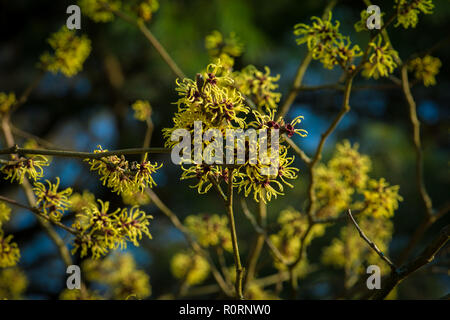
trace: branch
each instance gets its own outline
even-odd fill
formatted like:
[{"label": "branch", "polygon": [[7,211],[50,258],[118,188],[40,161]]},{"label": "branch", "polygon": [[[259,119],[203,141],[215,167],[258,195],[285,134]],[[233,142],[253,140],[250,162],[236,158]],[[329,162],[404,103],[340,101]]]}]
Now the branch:
[{"label": "branch", "polygon": [[200,246],[192,237],[189,232],[186,228],[181,222],[178,218],[177,215],[164,204],[152,189],[148,188],[145,190],[151,199],[153,204],[161,210],[169,219],[176,228],[182,233],[193,250],[207,259],[210,266],[211,271],[218,285],[224,294],[228,296],[233,296],[228,286],[213,263],[211,258],[207,251],[203,250]]},{"label": "branch", "polygon": [[285,140],[294,151],[294,152],[298,154],[302,160],[303,161],[307,164],[311,164],[311,160],[302,149],[300,149],[294,141],[285,134],[283,136]]},{"label": "branch", "polygon": [[369,246],[390,266],[391,270],[396,270],[397,268],[393,262],[386,256],[383,253],[377,246],[374,242],[367,237],[361,229],[352,215],[351,211],[349,208],[347,212],[349,218],[356,228],[361,238],[368,243]]},{"label": "branch", "polygon": [[115,156],[124,155],[134,154],[155,153],[170,153],[172,149],[166,148],[135,148],[123,149],[112,151],[108,151],[95,153],[64,150],[38,149],[33,149],[21,148],[16,145],[12,146],[12,147],[4,149],[0,149],[0,155],[9,154],[28,155],[26,154],[49,155],[63,157],[73,158],[94,159],[99,159],[110,156],[117,155]]},{"label": "branch", "polygon": [[104,8],[110,11],[120,18],[129,23],[138,27],[139,30],[151,44],[156,50],[160,55],[176,76],[182,79],[186,77],[184,74],[162,45],[161,44],[147,27],[143,21],[133,19],[133,18],[126,14],[118,10],[115,10],[106,4],[104,4]]},{"label": "branch", "polygon": [[376,300],[380,300],[385,298],[397,285],[401,281],[416,271],[432,261],[437,252],[446,244],[450,237],[450,225],[446,225],[440,232],[438,236],[429,244],[417,258],[401,267],[395,271],[391,272],[390,276],[382,283],[385,283],[384,288],[381,289],[373,295],[372,299]]},{"label": "branch", "polygon": [[241,264],[238,244],[235,225],[233,209],[233,180],[234,170],[229,168],[228,177],[228,183],[227,198],[225,202],[228,218],[234,257],[236,272],[235,287],[236,295],[238,299],[242,300],[244,299],[243,295],[242,284],[244,274],[244,270]]},{"label": "branch", "polygon": [[51,220],[51,219],[44,215],[42,213],[37,207],[31,207],[20,203],[14,200],[0,195],[0,200],[21,208],[26,209],[33,213],[34,214],[38,217],[43,218],[53,224],[67,231],[72,234],[77,235],[79,235],[78,234],[77,230],[67,226],[58,221]]}]

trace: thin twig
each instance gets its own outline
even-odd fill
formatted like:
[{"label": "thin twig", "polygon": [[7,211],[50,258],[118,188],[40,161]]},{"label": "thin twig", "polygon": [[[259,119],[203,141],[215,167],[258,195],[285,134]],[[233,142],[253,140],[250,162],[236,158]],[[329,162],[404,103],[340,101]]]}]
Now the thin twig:
[{"label": "thin twig", "polygon": [[368,244],[381,258],[383,260],[389,265],[392,270],[396,270],[397,268],[395,264],[381,251],[373,241],[368,238],[359,226],[353,216],[350,209],[348,209],[347,214],[351,221],[354,225],[358,232],[361,238],[368,243]]},{"label": "thin twig", "polygon": [[241,263],[235,224],[233,209],[233,178],[234,170],[230,169],[228,173],[228,183],[227,198],[225,202],[229,223],[229,229],[230,229],[233,252],[235,264],[236,273],[235,286],[236,297],[241,300],[244,299],[243,294],[242,285],[244,273]]}]

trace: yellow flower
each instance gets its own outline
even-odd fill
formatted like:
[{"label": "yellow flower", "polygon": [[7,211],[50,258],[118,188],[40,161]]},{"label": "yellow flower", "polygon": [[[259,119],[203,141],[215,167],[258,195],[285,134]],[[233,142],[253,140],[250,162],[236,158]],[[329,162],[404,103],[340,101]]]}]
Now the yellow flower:
[{"label": "yellow flower", "polygon": [[12,241],[13,235],[4,236],[4,232],[0,228],[0,268],[15,266],[18,262],[20,258],[20,251],[16,243]]},{"label": "yellow flower", "polygon": [[91,50],[91,41],[84,35],[80,37],[76,36],[75,31],[67,29],[64,25],[60,30],[50,36],[51,37],[47,40],[54,51],[54,55],[47,52],[42,55],[40,59],[40,64],[44,69],[53,73],[61,72],[68,77],[72,77],[82,70],[83,64],[89,55]]},{"label": "yellow flower", "polygon": [[123,203],[127,205],[131,205],[132,206],[136,205],[141,206],[147,205],[151,203],[151,199],[147,192],[125,192],[121,194]]},{"label": "yellow flower", "polygon": [[112,250],[119,248],[123,249],[127,247],[127,242],[132,242],[135,246],[139,246],[138,240],[141,240],[144,234],[151,239],[151,235],[148,228],[149,224],[149,220],[153,217],[147,214],[136,206],[129,209],[126,208],[122,209],[119,208],[112,212],[109,212],[109,202],[105,202],[98,200],[100,207],[96,204],[92,204],[76,215],[76,219],[72,226],[80,232],[74,242],[73,254],[80,249],[80,253],[81,257],[86,256],[90,250],[92,258],[96,259]]},{"label": "yellow flower", "polygon": [[234,64],[234,58],[238,57],[242,55],[243,49],[243,45],[233,32],[226,38],[217,30],[206,36],[205,41],[205,46],[211,58],[219,58],[226,69],[231,69]]},{"label": "yellow flower", "polygon": [[427,55],[422,58],[418,57],[411,61],[408,65],[408,69],[414,72],[416,79],[423,81],[424,85],[427,87],[431,85],[435,85],[436,81],[435,77],[439,72],[439,70],[442,64],[439,58],[434,57]]},{"label": "yellow flower", "polygon": [[71,206],[70,202],[69,197],[72,193],[72,188],[67,188],[61,191],[58,191],[60,180],[58,176],[56,179],[57,180],[56,184],[53,184],[47,179],[48,189],[44,184],[40,182],[35,182],[33,190],[36,196],[36,203],[37,207],[41,210],[43,215],[48,217],[54,221],[60,221],[62,217],[64,212]]},{"label": "yellow flower", "polygon": [[281,98],[281,93],[275,92],[279,85],[275,83],[280,79],[280,75],[274,76],[270,76],[270,70],[267,66],[264,68],[265,72],[260,71],[251,64],[239,72],[233,73],[233,77],[236,81],[236,85],[242,93],[252,100],[257,105],[260,111],[264,107],[270,109],[275,109]]},{"label": "yellow flower", "polygon": [[314,191],[317,201],[316,207],[317,206],[316,216],[319,218],[329,218],[338,216],[342,211],[348,209],[351,202],[354,189],[348,185],[343,178],[340,171],[333,168],[332,169],[320,163],[315,169],[316,182],[314,187]]},{"label": "yellow flower", "polygon": [[150,21],[154,12],[156,12],[159,8],[159,2],[156,0],[146,0],[139,3],[138,10],[138,16],[144,20],[145,21]]},{"label": "yellow flower", "polygon": [[372,78],[377,79],[380,77],[387,77],[394,71],[397,66],[396,60],[398,59],[398,53],[393,49],[389,43],[382,44],[383,40],[381,36],[378,36],[378,43],[372,42],[368,44],[372,48],[373,52],[370,56],[367,62],[364,63],[363,68],[362,75],[367,78]]},{"label": "yellow flower", "polygon": [[[119,157],[119,156],[114,155],[98,159],[85,159],[91,165],[90,170],[95,171],[101,176],[100,181],[114,192],[120,195],[126,193],[143,192],[147,187],[151,188],[156,184],[152,176],[152,174],[162,167],[162,165],[152,164],[149,161],[145,160],[139,163],[129,163],[124,156]],[[94,151],[96,153],[107,152],[98,145],[98,149]]]},{"label": "yellow flower", "polygon": [[5,299],[16,300],[23,299],[23,294],[24,294],[28,284],[28,281],[25,273],[18,268],[8,268],[0,270],[0,300]]},{"label": "yellow flower", "polygon": [[432,14],[433,12],[434,5],[431,0],[395,0],[395,7],[397,11],[397,22],[394,27],[401,25],[406,29],[410,26],[414,28],[418,22],[418,16],[420,12],[427,14]]},{"label": "yellow flower", "polygon": [[137,269],[135,260],[130,253],[120,254],[116,252],[101,260],[95,260],[89,259],[84,261],[82,265],[82,269],[88,281],[94,282],[108,286],[113,295],[110,298],[122,300],[132,298],[144,299],[151,295],[151,289],[149,276],[142,270]]},{"label": "yellow flower", "polygon": [[364,191],[364,201],[366,208],[363,213],[375,217],[391,217],[394,215],[394,211],[398,208],[398,202],[404,199],[398,194],[399,186],[391,186],[386,182],[384,178],[382,178],[378,180],[371,179],[368,183],[368,187],[366,191]]},{"label": "yellow flower", "polygon": [[133,110],[135,111],[134,116],[134,118],[140,121],[146,121],[151,118],[152,109],[150,103],[147,101],[137,100],[132,106]]},{"label": "yellow flower", "polygon": [[119,10],[121,6],[121,1],[117,0],[79,0],[78,3],[81,9],[82,13],[87,15],[90,18],[96,22],[108,22],[114,20],[114,15],[111,11],[107,9],[108,7],[114,10]]},{"label": "yellow flower", "polygon": [[9,221],[11,212],[11,208],[5,203],[6,202],[0,201],[0,228],[1,228],[3,223]]},{"label": "yellow flower", "polygon": [[103,300],[103,298],[97,293],[87,289],[84,289],[83,295],[80,289],[68,289],[66,288],[60,293],[59,298],[61,300]]},{"label": "yellow flower", "polygon": [[201,245],[205,247],[213,246],[217,246],[222,248],[229,252],[232,252],[231,234],[227,226],[228,224],[227,216],[220,216],[216,214],[212,215],[203,214],[205,215],[191,215],[186,218],[184,223],[189,231],[193,234]]},{"label": "yellow flower", "polygon": [[[277,233],[270,236],[272,242],[282,255],[285,260],[290,263],[294,262],[298,257],[301,241],[308,227],[308,219],[306,215],[297,211],[292,208],[289,208],[282,211],[276,222],[282,227]],[[324,234],[324,225],[314,225],[305,239],[305,249],[313,239]],[[304,276],[308,271],[308,265],[307,258],[303,256],[301,263],[297,264],[296,271],[299,276]],[[286,265],[282,263],[274,257],[274,266],[279,270],[286,270]]]},{"label": "yellow flower", "polygon": [[337,144],[335,153],[332,158],[328,163],[329,168],[339,173],[347,184],[352,188],[363,189],[366,185],[368,178],[368,173],[371,168],[371,162],[369,157],[358,152],[359,144],[356,143],[352,146],[348,140],[345,140],[341,143]]},{"label": "yellow flower", "polygon": [[11,92],[8,94],[4,92],[0,92],[0,113],[7,113],[16,102],[17,101],[16,98],[15,94],[12,92]]},{"label": "yellow flower", "polygon": [[91,205],[96,203],[95,196],[95,195],[86,190],[84,190],[82,194],[78,193],[74,193],[69,199],[69,202],[71,205],[70,209],[75,212],[80,212],[84,210],[84,208],[88,207]]},{"label": "yellow flower", "polygon": [[300,45],[306,43],[310,52],[312,53],[312,58],[321,62],[325,68],[332,69],[335,65],[339,65],[344,69],[348,68],[352,60],[356,57],[362,55],[360,48],[356,44],[350,49],[351,43],[349,37],[344,37],[339,31],[339,21],[336,21],[334,25],[331,19],[333,13],[329,12],[328,19],[324,20],[318,17],[312,17],[313,22],[311,26],[301,23],[294,26],[294,33],[297,37],[297,44]]},{"label": "yellow flower", "polygon": [[0,169],[1,172],[6,175],[5,179],[7,180],[10,179],[12,184],[15,180],[22,185],[25,175],[27,178],[35,181],[42,177],[43,177],[43,166],[48,166],[49,164],[48,160],[45,156],[37,155],[29,158],[21,158],[17,160],[12,160],[11,163],[3,165]]},{"label": "yellow flower", "polygon": [[173,275],[177,278],[186,283],[190,285],[200,284],[208,277],[210,269],[207,260],[203,257],[199,255],[192,252],[181,252],[174,255],[171,261],[171,270]]}]

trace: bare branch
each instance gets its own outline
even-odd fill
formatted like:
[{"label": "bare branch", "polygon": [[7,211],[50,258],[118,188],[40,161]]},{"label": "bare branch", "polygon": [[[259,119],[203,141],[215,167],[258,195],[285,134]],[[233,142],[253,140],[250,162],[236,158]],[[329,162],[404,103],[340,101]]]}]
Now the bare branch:
[{"label": "bare branch", "polygon": [[356,228],[361,238],[368,243],[368,244],[381,258],[383,260],[389,265],[392,270],[396,270],[397,268],[395,264],[386,256],[384,254],[377,246],[373,241],[368,238],[359,226],[353,216],[350,209],[348,209],[347,214],[350,219]]}]

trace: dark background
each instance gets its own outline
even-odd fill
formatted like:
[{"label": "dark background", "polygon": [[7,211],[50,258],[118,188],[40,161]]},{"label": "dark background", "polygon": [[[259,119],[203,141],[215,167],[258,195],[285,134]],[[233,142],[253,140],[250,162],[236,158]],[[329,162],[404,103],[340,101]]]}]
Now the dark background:
[{"label": "dark background", "polygon": [[[72,78],[47,73],[25,106],[14,115],[12,122],[16,126],[66,148],[91,152],[99,143],[109,150],[141,146],[145,130],[144,124],[133,119],[130,106],[136,99],[147,99],[152,103],[155,128],[151,146],[163,146],[161,129],[171,125],[172,114],[176,109],[175,76],[137,29],[118,19],[111,23],[97,24],[83,16],[81,32],[87,34],[92,41],[93,49],[81,73]],[[236,70],[251,63],[258,67],[269,66],[274,74],[281,74],[280,92],[287,93],[299,63],[305,55],[305,46],[297,47],[292,30],[295,23],[309,23],[311,15],[321,15],[327,1],[198,0],[182,1],[162,1],[149,26],[183,71],[191,78],[209,62],[204,45],[204,37],[215,29],[225,34],[234,31],[245,45],[245,54],[237,60]],[[361,152],[370,155],[373,162],[372,178],[384,177],[392,184],[400,184],[400,193],[404,199],[394,217],[394,237],[390,247],[390,257],[396,258],[423,217],[424,211],[415,183],[415,158],[407,107],[400,89],[364,90],[353,92],[350,100],[351,110],[325,145],[324,160],[331,154],[336,142],[346,138],[359,143]],[[46,38],[66,23],[66,8],[75,1],[0,1],[0,91],[21,93],[38,73],[36,67],[40,54],[49,49]],[[425,182],[436,209],[448,200],[450,176],[449,157],[450,46],[446,45],[434,53],[443,63],[436,86],[426,88],[418,83],[412,90],[417,103],[423,143]],[[14,234],[22,253],[20,265],[28,275],[30,283],[26,298],[56,298],[65,283],[65,270],[53,244],[44,236],[31,213],[14,208],[14,215],[6,230]],[[168,265],[173,253],[186,246],[183,237],[153,205],[145,209],[155,216],[150,228],[154,239],[143,241],[140,248],[131,248],[139,264],[150,276],[154,298],[177,289],[177,281],[171,276]],[[165,164],[156,174],[157,192],[163,200],[182,220],[189,214],[206,213],[226,213],[216,194],[200,195],[188,187],[189,181],[179,181],[180,168],[170,163],[170,155],[153,155],[152,159]],[[420,15],[416,29],[389,28],[390,38],[404,60],[415,52],[427,49],[447,35],[450,29],[450,1],[435,1],[434,15]],[[286,119],[291,119],[299,114],[306,116],[302,126],[309,132],[308,138],[297,140],[309,155],[315,150],[320,136],[340,107],[341,93],[334,91],[300,92]],[[102,186],[96,174],[90,174],[88,166],[75,159],[54,158],[51,166],[45,170],[46,178],[61,176],[62,187],[72,186],[75,191],[90,190],[99,198],[111,201],[114,206],[121,206],[121,199]],[[417,273],[399,287],[398,298],[437,298],[448,293],[450,286],[448,271],[438,272],[431,266]],[[321,270],[306,278],[300,286],[301,298],[332,298],[342,284],[342,272],[321,266]],[[333,11],[333,18],[341,21],[341,31],[364,48],[368,34],[355,32],[352,25],[360,19],[360,13],[365,7],[363,1],[340,1]],[[274,221],[281,209],[292,206],[302,210],[306,199],[307,174],[304,165],[297,158],[296,163],[301,172],[294,189],[287,190],[286,195],[270,203],[268,211],[270,221]],[[306,74],[304,85],[315,85],[335,82],[339,76],[338,70],[324,70],[318,62],[313,62]],[[238,233],[241,249],[245,256],[252,240],[245,236],[254,232],[237,207]],[[329,235],[308,247],[308,258],[313,262],[319,261],[322,248],[332,240]],[[26,203],[25,197],[21,190],[8,182],[1,182],[0,192]],[[418,248],[422,246],[450,220],[448,215],[430,228]],[[392,10],[392,1],[373,1],[389,14]],[[266,276],[274,271],[270,265],[259,273]],[[448,248],[441,251],[441,261],[449,258]],[[371,83],[358,76],[354,84]],[[120,74],[111,78],[111,70]],[[269,259],[265,251],[263,259]]]}]

